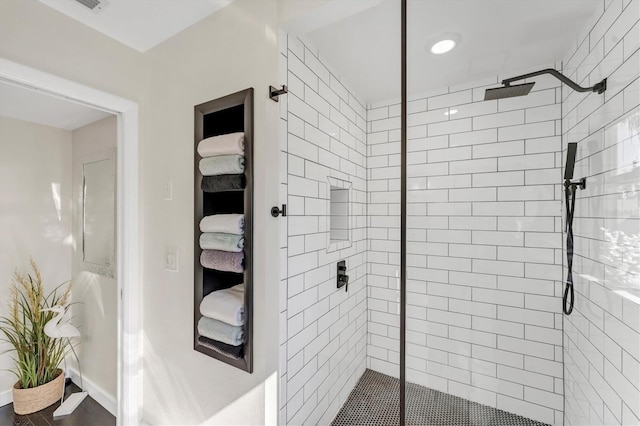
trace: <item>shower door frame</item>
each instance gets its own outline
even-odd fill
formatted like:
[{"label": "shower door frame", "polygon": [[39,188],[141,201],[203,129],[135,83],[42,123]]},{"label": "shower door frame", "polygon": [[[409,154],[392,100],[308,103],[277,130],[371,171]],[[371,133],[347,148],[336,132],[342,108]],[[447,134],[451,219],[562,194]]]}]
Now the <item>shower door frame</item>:
[{"label": "shower door frame", "polygon": [[407,0],[401,0],[401,153],[400,157],[401,167],[400,207],[401,211],[400,234],[400,329],[399,341],[400,346],[399,399],[399,409],[400,417],[399,424],[402,426],[406,425],[406,375],[405,371],[406,365],[406,273],[407,263],[406,259],[407,239]]}]

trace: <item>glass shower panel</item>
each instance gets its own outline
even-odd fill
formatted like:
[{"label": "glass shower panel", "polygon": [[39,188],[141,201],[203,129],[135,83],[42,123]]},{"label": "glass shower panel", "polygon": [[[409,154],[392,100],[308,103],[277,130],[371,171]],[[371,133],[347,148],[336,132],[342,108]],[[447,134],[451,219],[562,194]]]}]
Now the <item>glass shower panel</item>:
[{"label": "glass shower panel", "polygon": [[[560,67],[560,63],[540,63],[528,68],[505,57],[505,38],[491,29],[504,28],[503,16],[514,17],[509,37],[525,37],[523,22],[518,26],[518,8],[530,7],[533,14],[541,11],[536,2],[472,1],[430,1],[408,0],[407,80],[408,84],[407,127],[407,255],[406,354],[406,425],[453,424],[488,425],[554,423],[562,419],[562,320],[561,311],[562,266],[561,169],[562,164],[560,82],[548,76],[537,77],[530,95],[485,101],[485,89],[498,86],[502,79],[545,68]],[[488,17],[479,31],[478,16]]]}]

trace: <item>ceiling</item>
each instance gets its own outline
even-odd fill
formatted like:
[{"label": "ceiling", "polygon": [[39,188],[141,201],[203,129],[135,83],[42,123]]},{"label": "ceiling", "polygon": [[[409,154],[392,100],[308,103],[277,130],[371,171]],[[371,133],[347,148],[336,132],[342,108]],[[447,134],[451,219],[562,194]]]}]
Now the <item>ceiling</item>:
[{"label": "ceiling", "polygon": [[[533,71],[561,60],[603,1],[596,0],[408,0],[407,23],[408,92],[416,93],[479,80],[492,76]],[[396,0],[384,0],[361,12],[343,17],[318,29],[298,35],[316,49],[321,57],[341,73],[341,77],[368,103],[400,98],[400,3]],[[461,34],[461,41],[454,51],[441,55],[431,55],[425,47],[428,41],[441,34],[452,32]]]},{"label": "ceiling", "polygon": [[112,0],[102,1],[103,8],[97,12],[86,7],[74,0],[39,0],[43,3],[120,42],[141,52],[146,51],[166,40],[190,26],[230,4],[235,0]]},{"label": "ceiling", "polygon": [[88,107],[66,99],[56,97],[42,92],[0,81],[0,116],[13,118],[67,130],[74,130],[109,116],[110,113]]}]

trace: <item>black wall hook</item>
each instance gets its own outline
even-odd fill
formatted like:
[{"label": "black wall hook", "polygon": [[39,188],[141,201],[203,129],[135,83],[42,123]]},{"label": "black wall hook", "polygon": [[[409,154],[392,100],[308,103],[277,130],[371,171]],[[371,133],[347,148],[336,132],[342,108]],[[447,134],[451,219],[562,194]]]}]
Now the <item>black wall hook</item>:
[{"label": "black wall hook", "polygon": [[280,209],[276,206],[272,207],[271,211],[271,215],[274,217],[278,217],[279,215],[283,215],[281,216],[286,217],[287,216],[286,211],[286,204],[283,204],[281,209]]},{"label": "black wall hook", "polygon": [[288,88],[286,85],[282,85],[282,89],[278,89],[273,86],[269,86],[269,97],[276,102],[279,102],[279,96],[288,93]]}]

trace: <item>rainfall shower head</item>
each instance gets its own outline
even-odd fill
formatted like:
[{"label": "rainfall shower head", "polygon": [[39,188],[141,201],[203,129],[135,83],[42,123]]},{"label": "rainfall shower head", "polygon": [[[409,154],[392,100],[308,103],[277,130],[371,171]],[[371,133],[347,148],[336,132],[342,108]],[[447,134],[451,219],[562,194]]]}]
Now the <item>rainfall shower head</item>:
[{"label": "rainfall shower head", "polygon": [[581,92],[595,92],[601,95],[606,89],[606,78],[593,86],[585,88],[580,86],[556,70],[554,69],[547,69],[507,79],[502,81],[503,87],[486,89],[484,100],[493,100],[528,95],[535,82],[516,85],[511,85],[512,82],[529,78],[544,74],[550,74],[562,81],[576,91]]},{"label": "rainfall shower head", "polygon": [[531,82],[533,83],[529,83],[514,85],[508,85],[508,84],[503,87],[487,89],[485,92],[484,100],[500,99],[527,95],[535,84],[535,82]]}]

